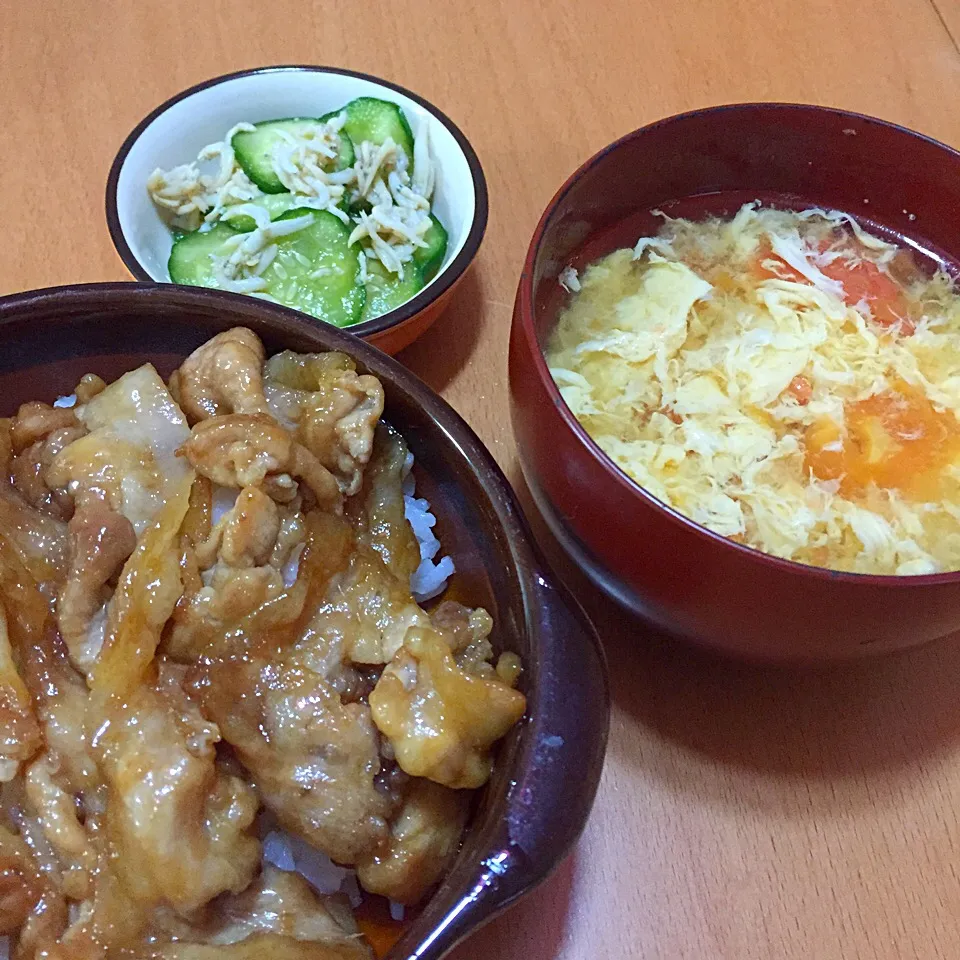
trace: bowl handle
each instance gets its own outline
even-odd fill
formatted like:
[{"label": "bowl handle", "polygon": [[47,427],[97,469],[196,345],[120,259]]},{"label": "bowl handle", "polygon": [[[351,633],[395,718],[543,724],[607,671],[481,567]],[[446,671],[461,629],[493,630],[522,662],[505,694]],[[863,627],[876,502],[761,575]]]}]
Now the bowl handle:
[{"label": "bowl handle", "polygon": [[439,960],[469,935],[549,877],[562,862],[581,833],[591,809],[602,770],[609,725],[609,693],[604,655],[594,632],[578,604],[566,591],[538,573],[534,578],[536,586],[535,629],[539,631],[539,697],[522,737],[524,757],[520,762],[523,778],[508,783],[500,796],[488,798],[497,816],[487,817],[479,835],[466,841],[471,857],[461,856],[437,893],[388,955],[389,960]]}]

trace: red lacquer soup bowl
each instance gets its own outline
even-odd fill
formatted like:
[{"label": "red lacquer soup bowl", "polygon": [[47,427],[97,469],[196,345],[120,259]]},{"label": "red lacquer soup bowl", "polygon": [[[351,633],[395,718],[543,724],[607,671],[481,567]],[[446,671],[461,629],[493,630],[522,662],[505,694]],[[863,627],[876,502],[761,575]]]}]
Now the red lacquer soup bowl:
[{"label": "red lacquer soup bowl", "polygon": [[512,413],[523,471],[533,496],[556,537],[596,584],[630,610],[662,629],[719,650],[756,659],[799,662],[864,656],[920,644],[960,630],[960,572],[905,577],[840,573],[775,558],[712,533],[664,505],[618,469],[585,432],[561,398],[545,363],[543,348],[566,298],[557,276],[566,265],[580,267],[659,228],[654,208],[675,216],[733,215],[742,203],[754,199],[795,209],[819,206],[847,211],[876,231],[909,242],[928,266],[939,264],[954,272],[960,257],[960,154],[945,145],[874,118],[822,107],[779,104],[746,104],[713,108],[669,118],[629,134],[588,160],[561,188],[544,213],[532,239],[517,294],[510,345]]}]

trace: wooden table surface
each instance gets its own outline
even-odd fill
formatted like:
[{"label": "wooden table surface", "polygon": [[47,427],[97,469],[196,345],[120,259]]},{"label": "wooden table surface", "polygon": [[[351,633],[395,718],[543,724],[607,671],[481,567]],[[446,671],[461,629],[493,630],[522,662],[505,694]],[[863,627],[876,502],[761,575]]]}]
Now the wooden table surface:
[{"label": "wooden table surface", "polygon": [[[401,358],[452,402],[481,435],[522,493],[508,419],[506,357],[511,306],[525,248],[540,212],[572,168],[613,138],[661,116],[711,104],[756,99],[813,101],[875,114],[960,146],[960,0],[805,0],[611,0],[593,5],[566,0],[396,0],[392,3],[176,0],[147,5],[133,0],[7,2],[0,7],[0,220],[8,238],[0,264],[0,293],[67,282],[127,279],[108,237],[103,214],[103,184],[113,155],[130,128],[158,103],[194,82],[237,69],[275,63],[321,63],[370,71],[416,90],[452,116],[472,141],[486,169],[491,195],[490,227],[478,260],[434,338],[412,347]],[[549,883],[461,948],[457,959],[535,960],[637,957],[652,960],[842,960],[960,957],[960,644],[950,643],[880,662],[803,675],[721,663],[657,638],[619,615],[567,569],[608,647],[614,698],[610,749],[596,807],[579,847]]]}]

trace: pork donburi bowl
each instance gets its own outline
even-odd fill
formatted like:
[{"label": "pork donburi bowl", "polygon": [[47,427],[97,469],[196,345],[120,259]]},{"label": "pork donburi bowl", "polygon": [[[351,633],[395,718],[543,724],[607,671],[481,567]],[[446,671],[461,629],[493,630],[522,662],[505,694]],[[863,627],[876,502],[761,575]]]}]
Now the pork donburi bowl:
[{"label": "pork donburi bowl", "polygon": [[279,354],[269,358],[255,333],[235,327],[196,350],[166,383],[148,363],[107,384],[94,374],[83,377],[70,398],[25,404],[0,429],[6,481],[0,490],[0,708],[3,712],[0,926],[13,957],[364,957],[372,954],[349,907],[366,891],[415,905],[441,877],[458,847],[473,793],[492,773],[492,748],[525,713],[518,657],[493,654],[491,614],[441,597],[453,560],[442,558],[429,507],[412,489],[411,457],[403,439],[383,418],[384,387],[343,353]]}]

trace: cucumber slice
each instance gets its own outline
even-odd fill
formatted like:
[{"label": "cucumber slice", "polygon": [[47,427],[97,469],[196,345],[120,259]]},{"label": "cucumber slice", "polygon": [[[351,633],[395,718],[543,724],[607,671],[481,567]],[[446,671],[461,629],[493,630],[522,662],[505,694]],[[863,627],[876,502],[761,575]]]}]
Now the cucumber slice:
[{"label": "cucumber slice", "polygon": [[386,270],[377,260],[368,260],[367,267],[366,302],[360,321],[368,320],[382,315],[410,300],[424,287],[425,283],[421,270],[415,263],[404,264],[404,275],[402,279]]},{"label": "cucumber slice", "polygon": [[402,110],[397,104],[371,97],[361,97],[352,101],[339,111],[327,115],[322,119],[328,119],[342,112],[346,112],[346,121],[343,128],[355,145],[367,140],[380,146],[389,136],[406,153],[408,160],[408,170],[412,175],[414,154],[414,137],[409,124]]},{"label": "cucumber slice", "polygon": [[[300,198],[286,191],[286,193],[266,194],[251,202],[265,209],[268,213],[271,220],[275,220],[283,214],[297,206]],[[235,230],[239,232],[249,232],[256,229],[256,224],[252,217],[246,214],[235,216],[221,216],[221,221],[226,222]],[[228,207],[224,213],[228,213],[230,208]]]},{"label": "cucumber slice", "polygon": [[423,237],[428,246],[416,248],[413,259],[420,268],[425,283],[432,279],[440,267],[446,252],[448,241],[448,236],[447,232],[437,217],[431,213],[430,218],[432,223]]},{"label": "cucumber slice", "polygon": [[[295,207],[279,216],[278,221],[311,214],[314,222],[303,229],[274,241],[278,249],[276,256],[262,274],[266,284],[265,292],[281,303],[337,326],[347,326],[360,320],[366,299],[365,286],[359,282],[359,255],[357,246],[348,246],[350,228],[331,212]],[[215,288],[219,285],[214,277],[211,254],[223,255],[223,241],[240,233],[221,222],[210,231],[187,234],[175,243],[170,258],[170,275],[174,282]]]},{"label": "cucumber slice", "polygon": [[[360,320],[366,298],[365,288],[359,281],[359,247],[347,244],[352,229],[329,211],[318,211],[307,208],[295,208],[281,215],[278,220],[292,219],[307,214],[314,214],[313,225],[289,236],[277,239],[278,254],[263,274],[267,282],[267,292],[280,302],[336,326],[348,326]],[[317,271],[327,271],[318,277]]]},{"label": "cucumber slice", "polygon": [[176,236],[168,262],[168,268],[171,281],[176,283],[210,287],[215,287],[210,256],[220,252],[224,242],[238,232],[225,223],[219,223],[207,231],[199,230]]},{"label": "cucumber slice", "polygon": [[[278,130],[298,134],[307,128],[321,122],[325,119],[292,118],[257,123],[253,132],[237,132],[231,142],[237,161],[247,175],[265,194],[282,194],[286,189],[273,169],[272,157],[274,147],[280,138]],[[329,170],[340,170],[352,166],[355,161],[354,149],[348,133],[345,137],[341,132],[341,148],[335,161],[330,161]]]}]

